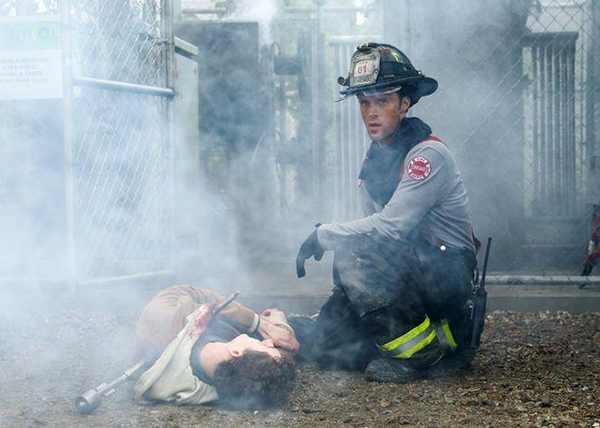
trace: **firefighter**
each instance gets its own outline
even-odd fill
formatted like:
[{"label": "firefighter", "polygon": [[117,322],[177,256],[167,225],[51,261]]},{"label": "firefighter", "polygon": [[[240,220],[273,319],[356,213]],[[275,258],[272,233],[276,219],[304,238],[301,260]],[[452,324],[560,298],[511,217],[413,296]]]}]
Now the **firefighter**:
[{"label": "firefighter", "polygon": [[334,290],[317,318],[313,340],[313,355],[322,368],[365,370],[365,377],[372,381],[405,383],[421,377],[443,374],[450,368],[468,365],[475,354],[469,346],[472,327],[466,314],[466,303],[471,294],[475,260],[476,242],[472,230],[467,193],[455,160],[447,146],[434,135],[428,125],[416,117],[407,117],[410,108],[423,97],[435,93],[438,82],[416,70],[405,54],[389,44],[364,43],[352,55],[349,76],[339,78],[337,82],[346,87],[341,92],[343,99],[353,96],[357,97],[365,127],[372,141],[364,159],[358,179],[364,218],[342,223],[319,224],[300,247],[297,258],[297,277],[305,276],[304,262],[311,257],[320,260],[325,250],[334,250]]}]

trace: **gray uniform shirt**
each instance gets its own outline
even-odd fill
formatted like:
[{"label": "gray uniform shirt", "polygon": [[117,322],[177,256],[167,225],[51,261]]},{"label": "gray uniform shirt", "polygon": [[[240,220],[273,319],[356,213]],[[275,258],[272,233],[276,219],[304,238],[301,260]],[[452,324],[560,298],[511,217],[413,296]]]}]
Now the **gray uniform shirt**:
[{"label": "gray uniform shirt", "polygon": [[354,234],[366,234],[376,231],[395,240],[406,242],[408,234],[420,223],[441,242],[451,247],[475,250],[472,234],[472,230],[467,193],[455,160],[449,149],[441,141],[427,140],[416,145],[406,155],[402,177],[392,197],[384,207],[380,206],[370,197],[363,185],[359,186],[365,218],[343,223],[324,224],[319,227],[317,234],[319,242],[325,250],[335,249],[338,238]]}]

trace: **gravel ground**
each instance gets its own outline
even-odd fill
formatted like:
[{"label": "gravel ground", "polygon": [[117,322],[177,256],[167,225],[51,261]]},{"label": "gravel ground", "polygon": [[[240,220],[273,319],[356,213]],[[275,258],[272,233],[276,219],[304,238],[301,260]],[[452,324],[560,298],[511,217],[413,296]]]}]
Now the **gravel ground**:
[{"label": "gravel ground", "polygon": [[135,315],[131,313],[114,314],[73,310],[53,313],[12,311],[0,314],[0,427],[78,426],[219,427],[263,426],[284,427],[375,427],[405,425],[442,426],[564,426],[583,426],[600,428],[600,314],[571,315],[567,313],[524,314],[497,312],[488,315],[482,346],[472,369],[440,379],[417,381],[408,385],[377,384],[364,381],[359,373],[321,372],[309,364],[299,368],[298,383],[289,405],[278,411],[237,412],[213,407],[183,407],[137,404],[133,401],[132,384],[128,384],[108,399],[93,415],[83,416],[73,412],[73,398],[85,390],[116,377],[131,363]]}]

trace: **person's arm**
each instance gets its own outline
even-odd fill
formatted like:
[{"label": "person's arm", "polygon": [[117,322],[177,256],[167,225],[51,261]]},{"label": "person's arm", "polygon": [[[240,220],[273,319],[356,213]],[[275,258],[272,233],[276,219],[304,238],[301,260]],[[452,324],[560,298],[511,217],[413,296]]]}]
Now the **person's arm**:
[{"label": "person's arm", "polygon": [[[219,316],[225,320],[233,324],[241,330],[250,333],[254,333],[258,327],[259,321],[259,315],[250,309],[235,301],[234,301],[220,311]],[[205,289],[193,288],[194,292],[194,300],[200,305],[204,303],[207,303],[214,307],[221,303],[226,298],[213,291]]]},{"label": "person's arm", "polygon": [[[150,360],[156,359],[183,328],[187,322],[186,317],[203,304],[217,305],[224,299],[214,292],[185,285],[176,285],[164,289],[153,298],[144,309],[138,321],[137,330],[138,353],[140,357]],[[220,312],[220,316],[235,324],[241,330],[245,330],[250,333],[255,331],[259,323],[259,318],[256,313],[234,301]]]},{"label": "person's arm", "polygon": [[[251,334],[257,331],[265,339],[272,339],[275,346],[280,347],[292,352],[296,352],[299,348],[299,344],[296,339],[294,331],[288,323],[284,313],[275,309],[268,309],[260,316],[253,311],[236,302],[233,302],[220,312],[219,316],[241,327]],[[194,289],[198,300],[213,305],[221,303],[223,297],[212,291],[201,289]]]},{"label": "person's arm", "polygon": [[390,200],[380,213],[375,213],[362,219],[341,223],[323,224],[318,229],[318,240],[321,246],[327,250],[335,249],[338,242],[345,237],[355,234],[366,234],[376,231],[395,240],[403,240],[422,219],[432,207],[436,205],[447,193],[447,188],[450,166],[445,147],[433,147],[429,145],[419,145],[408,153],[404,167],[403,176]]},{"label": "person's arm", "polygon": [[[203,304],[209,304],[215,307],[225,299],[214,291],[187,286],[175,285],[163,290],[151,300],[143,311],[137,326],[138,357],[151,361],[155,360],[178,334],[187,323],[186,317]],[[251,334],[258,330],[263,338],[270,338],[281,347],[293,351],[299,347],[294,335],[289,333],[287,329],[272,325],[266,320],[260,330],[261,321],[258,314],[237,302],[233,302],[220,312],[219,316],[236,326],[240,330]]]},{"label": "person's arm", "polygon": [[284,312],[277,309],[266,309],[260,316],[260,324],[258,330],[262,337],[266,339],[271,339],[276,347],[280,347],[294,353],[298,351],[300,346],[296,339],[294,330],[288,323]]}]

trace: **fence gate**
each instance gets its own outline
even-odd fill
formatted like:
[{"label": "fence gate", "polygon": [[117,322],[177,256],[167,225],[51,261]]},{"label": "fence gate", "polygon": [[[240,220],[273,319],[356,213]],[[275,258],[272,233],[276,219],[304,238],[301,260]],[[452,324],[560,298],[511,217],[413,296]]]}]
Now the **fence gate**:
[{"label": "fence gate", "polygon": [[63,44],[65,53],[66,81],[73,83],[65,96],[66,211],[71,279],[74,283],[104,282],[122,278],[150,277],[167,273],[170,266],[169,250],[173,234],[171,229],[173,164],[172,147],[172,80],[173,44],[171,4],[169,0],[61,0],[61,16],[65,27]]}]

